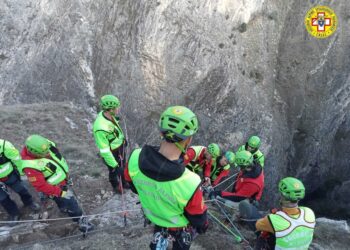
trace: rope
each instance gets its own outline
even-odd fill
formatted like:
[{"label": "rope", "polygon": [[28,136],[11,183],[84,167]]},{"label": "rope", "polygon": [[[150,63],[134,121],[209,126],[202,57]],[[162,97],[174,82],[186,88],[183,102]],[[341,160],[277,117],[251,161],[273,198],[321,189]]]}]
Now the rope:
[{"label": "rope", "polygon": [[222,191],[226,191],[238,181],[236,180],[227,187]]},{"label": "rope", "polygon": [[[215,216],[208,210],[208,213],[211,218],[230,233],[234,238],[237,243],[245,244],[249,249],[253,250],[253,249],[250,245],[248,241],[243,237],[241,237],[233,232],[233,231],[224,224]],[[241,235],[241,234],[237,228],[237,232]]]},{"label": "rope", "polygon": [[[0,224],[13,223],[27,223],[38,222],[57,221],[66,220],[70,219],[81,218],[81,216],[77,216],[73,217],[66,217],[47,219],[43,219],[29,220],[11,221],[0,221]],[[107,215],[114,214],[124,213],[131,212],[140,211],[140,209],[132,209],[128,210],[124,210],[112,212],[95,214],[85,215],[83,216],[86,217],[91,217]]]},{"label": "rope", "polygon": [[86,233],[81,233],[69,236],[63,237],[57,239],[42,241],[34,241],[21,246],[17,248],[12,248],[16,250],[24,249],[28,248],[36,244],[51,244],[60,241],[73,238],[82,237],[85,235],[91,234],[95,233],[109,230],[114,229],[123,229],[123,228],[117,225],[113,226],[91,231]]},{"label": "rope", "polygon": [[216,185],[217,186],[213,186],[213,188],[216,188],[229,180],[238,175],[238,173],[231,175],[230,177]]},{"label": "rope", "polygon": [[225,229],[233,236],[234,236],[236,242],[240,243],[242,240],[240,236],[236,234],[229,228],[224,224],[215,216],[208,210],[209,211],[207,211],[211,218],[221,226]]}]

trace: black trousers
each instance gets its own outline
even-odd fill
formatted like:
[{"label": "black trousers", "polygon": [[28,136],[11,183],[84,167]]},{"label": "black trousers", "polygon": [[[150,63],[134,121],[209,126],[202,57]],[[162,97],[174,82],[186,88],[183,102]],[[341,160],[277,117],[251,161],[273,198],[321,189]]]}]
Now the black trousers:
[{"label": "black trousers", "polygon": [[[61,197],[54,197],[53,199],[62,213],[68,214],[71,217],[75,217],[82,216],[82,210],[79,205],[75,197],[71,197],[70,199],[66,199]],[[74,218],[73,221],[78,222],[79,220],[79,218]]]},{"label": "black trousers", "polygon": [[1,204],[7,212],[9,214],[13,216],[19,215],[19,210],[15,202],[11,200],[8,193],[5,187],[9,187],[14,191],[19,194],[20,197],[22,201],[25,206],[30,205],[31,205],[33,201],[32,197],[25,186],[23,184],[18,173],[14,171],[9,175],[7,180],[2,182],[6,185],[1,188],[0,189],[0,202]]},{"label": "black trousers", "polygon": [[124,144],[117,149],[113,151],[112,152],[115,159],[118,163],[118,167],[114,168],[111,167],[107,165],[107,164],[104,160],[104,162],[108,169],[109,173],[109,180],[113,189],[118,189],[119,185],[119,178],[121,178],[123,185],[126,183],[125,180],[124,175],[123,173],[126,159],[124,158],[126,157],[125,155]]}]

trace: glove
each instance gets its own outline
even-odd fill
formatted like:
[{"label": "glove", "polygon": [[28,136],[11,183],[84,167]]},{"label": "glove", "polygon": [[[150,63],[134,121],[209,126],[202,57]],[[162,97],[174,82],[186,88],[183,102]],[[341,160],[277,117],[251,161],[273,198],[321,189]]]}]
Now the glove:
[{"label": "glove", "polygon": [[124,168],[120,166],[117,166],[115,169],[115,170],[117,173],[117,175],[123,178],[124,174]]},{"label": "glove", "polygon": [[221,196],[221,191],[211,191],[209,194],[209,198],[211,199],[215,199],[216,196]]},{"label": "glove", "polygon": [[204,225],[201,227],[196,228],[197,233],[199,234],[203,234],[207,231],[209,224],[207,220]]},{"label": "glove", "polygon": [[206,186],[210,186],[211,185],[211,181],[209,177],[204,177],[204,181],[203,185]]},{"label": "glove", "polygon": [[74,197],[74,195],[72,191],[70,190],[66,190],[68,191],[62,191],[61,194],[61,198],[68,199],[72,199],[70,198]]}]

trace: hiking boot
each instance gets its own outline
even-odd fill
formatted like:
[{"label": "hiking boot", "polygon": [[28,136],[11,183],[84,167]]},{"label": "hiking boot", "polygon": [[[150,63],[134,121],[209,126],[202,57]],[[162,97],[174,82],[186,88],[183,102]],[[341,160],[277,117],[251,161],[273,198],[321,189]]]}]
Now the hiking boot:
[{"label": "hiking boot", "polygon": [[40,211],[41,207],[38,203],[34,202],[33,202],[29,205],[28,206],[32,211],[36,212]]},{"label": "hiking boot", "polygon": [[19,220],[19,215],[9,215],[8,218],[9,224],[8,222],[9,226],[14,226],[18,224],[17,220],[18,222]]},{"label": "hiking boot", "polygon": [[91,231],[94,230],[94,224],[93,224],[90,222],[89,222],[87,217],[84,217],[80,218],[78,223],[79,225],[79,229],[82,233],[86,233]]}]

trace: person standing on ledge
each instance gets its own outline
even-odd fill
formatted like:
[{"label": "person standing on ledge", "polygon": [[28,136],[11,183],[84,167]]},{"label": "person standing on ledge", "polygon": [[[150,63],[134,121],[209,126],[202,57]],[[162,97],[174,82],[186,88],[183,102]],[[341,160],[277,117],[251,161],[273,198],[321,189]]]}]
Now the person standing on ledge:
[{"label": "person standing on ledge", "polygon": [[[119,123],[119,119],[118,115],[120,106],[120,101],[116,96],[110,95],[104,95],[99,102],[102,110],[98,115],[93,126],[93,132],[96,144],[100,152],[100,155],[108,169],[109,173],[109,180],[113,189],[117,193],[122,193],[122,184],[125,189],[129,185],[125,182],[123,173],[125,162],[125,147],[127,146],[127,142]],[[122,183],[119,183],[121,179]]]},{"label": "person standing on ledge", "polygon": [[150,245],[150,249],[158,249],[168,242],[169,237],[173,242],[173,249],[190,249],[191,241],[195,231],[200,234],[205,233],[208,227],[207,212],[207,208],[204,203],[203,194],[200,188],[201,182],[200,177],[186,168],[183,163],[183,155],[190,144],[192,140],[192,136],[198,131],[198,121],[196,115],[188,108],[181,106],[173,106],[167,108],[162,114],[159,121],[159,128],[163,139],[160,144],[160,147],[146,145],[140,149],[135,149],[130,156],[128,164],[125,170],[125,179],[131,183],[131,190],[138,194],[145,215],[155,226],[154,233],[154,237]]}]

